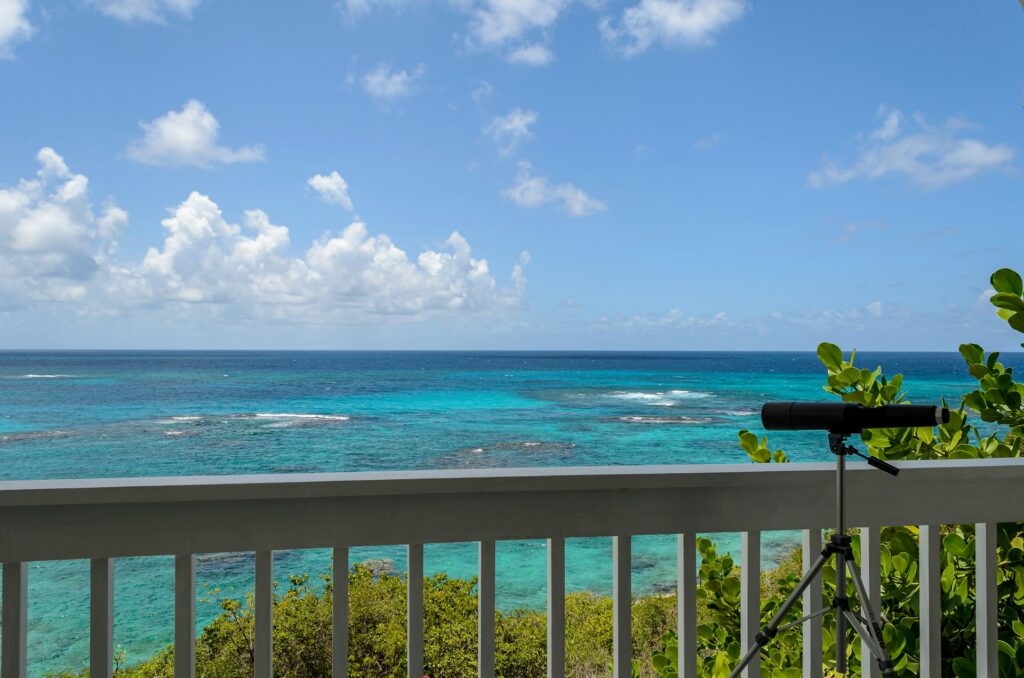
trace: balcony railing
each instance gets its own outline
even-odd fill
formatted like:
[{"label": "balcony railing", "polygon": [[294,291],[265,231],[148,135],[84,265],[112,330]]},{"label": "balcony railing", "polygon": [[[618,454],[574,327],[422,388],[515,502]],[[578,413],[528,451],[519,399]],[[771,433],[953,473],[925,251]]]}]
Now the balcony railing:
[{"label": "balcony railing", "polygon": [[[255,551],[255,678],[272,676],[272,553],[276,550],[332,547],[336,571],[347,571],[349,547],[408,543],[408,676],[423,676],[423,543],[479,541],[479,676],[494,677],[495,541],[547,538],[548,588],[548,676],[565,675],[565,538],[613,536],[614,676],[630,676],[631,535],[678,534],[679,639],[682,676],[696,676],[696,533],[741,532],[742,644],[747,645],[759,625],[760,532],[774,530],[803,530],[804,567],[821,550],[821,529],[831,527],[835,507],[832,464],[745,465],[662,466],[110,479],[0,482],[0,559],[3,563],[2,678],[18,678],[26,674],[27,562],[44,560],[91,559],[90,668],[92,678],[110,677],[113,665],[113,557],[175,555],[174,636],[176,678],[192,678],[195,668],[195,553]],[[879,527],[890,525],[920,525],[921,675],[939,676],[941,614],[938,525],[977,523],[977,675],[996,675],[996,523],[1024,519],[1024,459],[903,463],[897,480],[857,463],[848,466],[848,522],[862,527],[861,566],[869,592],[879,595]],[[347,676],[347,577],[338,577],[334,591],[333,676]],[[821,676],[821,623],[803,626],[803,675]],[[816,607],[822,593],[819,584],[807,591],[806,607]],[[747,675],[760,675],[755,664]]]}]

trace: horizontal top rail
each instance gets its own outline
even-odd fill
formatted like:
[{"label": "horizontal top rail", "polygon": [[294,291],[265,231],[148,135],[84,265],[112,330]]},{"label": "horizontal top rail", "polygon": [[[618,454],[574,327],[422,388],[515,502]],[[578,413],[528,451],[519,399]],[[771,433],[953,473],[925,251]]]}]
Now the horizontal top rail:
[{"label": "horizontal top rail", "polygon": [[[0,481],[0,560],[15,561],[362,545],[640,534],[659,534],[826,527],[833,521],[834,467],[833,463],[747,465],[628,466],[351,473],[12,481]],[[891,478],[861,463],[848,465],[848,516],[851,525],[931,524],[1021,520],[1024,516],[1024,458],[901,462],[899,478]]]}]

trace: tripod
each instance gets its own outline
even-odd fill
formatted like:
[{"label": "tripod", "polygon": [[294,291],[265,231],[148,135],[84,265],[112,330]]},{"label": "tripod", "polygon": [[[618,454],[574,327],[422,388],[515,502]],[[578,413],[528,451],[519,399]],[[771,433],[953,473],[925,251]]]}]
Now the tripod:
[{"label": "tripod", "polygon": [[[836,618],[836,672],[846,674],[846,637],[847,625],[862,638],[877,661],[884,678],[895,678],[896,674],[889,653],[885,647],[877,615],[871,608],[869,598],[856,566],[850,538],[846,533],[845,518],[845,459],[847,455],[855,455],[865,459],[870,465],[894,476],[898,474],[897,468],[879,459],[862,454],[855,448],[846,444],[848,432],[829,432],[829,450],[836,456],[837,530],[825,546],[820,556],[803,577],[777,612],[763,629],[757,633],[753,644],[730,675],[730,678],[737,678],[747,666],[780,631],[834,611]],[[783,618],[832,557],[836,558],[835,570],[836,574],[835,593],[830,607],[809,614],[796,621],[782,625]],[[846,595],[847,582],[844,573],[847,568],[860,601],[861,615],[851,610]]]}]

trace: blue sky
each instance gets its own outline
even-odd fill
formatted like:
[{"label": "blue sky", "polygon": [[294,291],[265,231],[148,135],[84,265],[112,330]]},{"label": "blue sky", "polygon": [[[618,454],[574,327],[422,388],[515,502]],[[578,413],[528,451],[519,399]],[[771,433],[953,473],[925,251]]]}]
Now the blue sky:
[{"label": "blue sky", "polygon": [[1020,343],[984,303],[988,274],[1000,266],[1022,267],[1024,104],[1019,52],[1024,16],[1018,3],[839,3],[726,0],[312,0],[289,4],[216,0],[0,0],[0,348],[200,348],[810,349],[825,339],[864,349],[951,350],[967,339],[1010,350]]}]

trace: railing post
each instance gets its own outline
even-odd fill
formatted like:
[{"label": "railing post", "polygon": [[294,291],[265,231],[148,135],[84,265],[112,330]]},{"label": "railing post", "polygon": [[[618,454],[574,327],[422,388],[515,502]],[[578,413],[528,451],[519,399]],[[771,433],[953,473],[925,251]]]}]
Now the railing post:
[{"label": "railing post", "polygon": [[272,678],[273,649],[272,633],[273,625],[272,615],[273,609],[273,552],[268,550],[256,551],[255,576],[255,634],[254,638],[255,656],[255,678]]},{"label": "railing post", "polygon": [[0,661],[0,678],[26,678],[28,588],[28,564],[23,562],[5,562],[3,566],[2,619],[2,639],[0,643],[2,654]]},{"label": "railing post", "polygon": [[[760,532],[743,532],[741,536],[741,638],[740,647],[742,653],[754,644],[755,638],[760,629]],[[760,653],[756,653],[743,673],[744,678],[760,678]]]},{"label": "railing post", "polygon": [[332,672],[333,678],[347,678],[348,642],[348,622],[349,608],[348,593],[349,551],[348,547],[334,547],[333,552],[332,649]]},{"label": "railing post", "polygon": [[941,564],[940,549],[941,541],[938,525],[920,525],[919,530],[919,601],[920,617],[919,621],[920,633],[920,676],[939,676],[941,672],[941,622],[942,618],[941,595]]},{"label": "railing post", "polygon": [[[862,527],[860,531],[860,575],[867,593],[872,598],[868,601],[861,601],[861,606],[870,606],[876,613],[880,613],[880,593],[881,589],[880,570],[880,563],[879,528],[873,527]],[[861,645],[861,672],[862,678],[879,678],[880,674],[876,659],[871,652],[870,647],[863,639]]]},{"label": "railing post", "polygon": [[423,635],[423,544],[409,544],[408,550],[407,613],[407,672],[408,678],[422,678],[424,658]]},{"label": "railing post", "polygon": [[191,554],[175,556],[174,631],[174,678],[195,678],[195,556]]},{"label": "railing post", "polygon": [[677,620],[678,662],[680,678],[697,678],[696,625],[696,585],[697,581],[696,558],[696,535],[693,533],[677,534]]},{"label": "railing post", "polygon": [[[821,678],[823,664],[822,617],[802,622],[802,678]],[[802,574],[806,575],[822,554],[822,536],[821,529],[802,530]],[[804,592],[802,600],[803,614],[807,615],[818,611],[823,605],[821,576],[815,578]]]},{"label": "railing post", "polygon": [[631,536],[613,536],[613,678],[631,678],[632,663],[631,638]]},{"label": "railing post", "polygon": [[548,595],[547,606],[547,678],[564,678],[565,674],[565,542],[562,537],[547,539],[547,591]]},{"label": "railing post", "polygon": [[113,560],[108,558],[95,558],[91,560],[90,581],[90,678],[113,678],[113,579],[114,573]]},{"label": "railing post", "polygon": [[997,523],[977,523],[975,528],[976,590],[976,676],[998,676],[997,635]]},{"label": "railing post", "polygon": [[495,541],[481,541],[479,545],[478,619],[478,678],[494,678],[495,674]]}]

